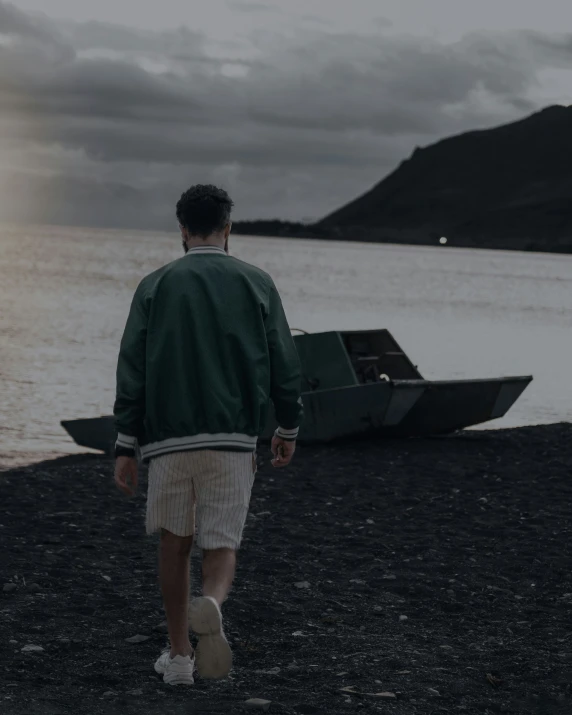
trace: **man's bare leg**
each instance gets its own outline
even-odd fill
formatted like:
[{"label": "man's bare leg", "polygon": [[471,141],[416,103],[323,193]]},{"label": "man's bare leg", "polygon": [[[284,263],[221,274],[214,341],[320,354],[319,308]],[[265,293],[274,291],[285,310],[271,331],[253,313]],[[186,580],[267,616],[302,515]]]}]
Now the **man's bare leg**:
[{"label": "man's bare leg", "polygon": [[192,649],[189,638],[188,613],[190,582],[190,554],[193,540],[192,536],[180,537],[163,529],[161,533],[161,538],[159,554],[159,577],[166,615],[171,648],[170,657],[192,655]]},{"label": "man's bare leg", "polygon": [[236,551],[229,548],[222,548],[220,549],[203,551],[202,574],[202,592],[205,597],[209,596],[215,599],[221,608],[226,599],[231,588],[234,579],[236,567]]}]

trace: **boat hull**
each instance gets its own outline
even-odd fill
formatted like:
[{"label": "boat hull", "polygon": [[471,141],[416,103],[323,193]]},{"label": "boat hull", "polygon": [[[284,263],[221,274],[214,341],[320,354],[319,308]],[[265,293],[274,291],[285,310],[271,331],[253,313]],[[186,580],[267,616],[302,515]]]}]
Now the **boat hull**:
[{"label": "boat hull", "polygon": [[101,416],[103,417],[62,421],[61,424],[77,445],[109,454],[114,453],[114,447],[117,436],[114,424],[114,416]]},{"label": "boat hull", "polygon": [[406,416],[399,423],[387,431],[388,436],[417,436],[447,434],[469,427],[478,425],[504,416],[531,382],[532,377],[514,377],[483,380],[427,382],[423,394]]},{"label": "boat hull", "polygon": [[[305,417],[298,439],[300,444],[330,443],[343,439],[362,437],[409,437],[447,434],[504,416],[531,381],[532,377],[510,377],[486,380],[449,381],[435,382],[420,380],[408,380],[357,385],[303,393]],[[116,434],[112,415],[97,418],[63,421],[62,425],[78,445],[110,454],[113,452]],[[261,442],[269,442],[277,425],[272,414],[261,438]]]},{"label": "boat hull", "polygon": [[[305,415],[298,439],[299,443],[327,443],[343,438],[378,434],[382,434],[385,428],[397,425],[407,414],[421,397],[425,389],[422,383],[405,382],[398,387],[388,382],[383,382],[367,385],[360,385],[303,393],[302,397]],[[278,425],[273,414],[260,440],[269,441]]]}]

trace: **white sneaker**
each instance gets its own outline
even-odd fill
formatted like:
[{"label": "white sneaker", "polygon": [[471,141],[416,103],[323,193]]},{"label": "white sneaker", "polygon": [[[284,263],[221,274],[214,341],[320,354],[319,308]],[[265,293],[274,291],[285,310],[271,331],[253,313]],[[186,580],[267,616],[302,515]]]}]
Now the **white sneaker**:
[{"label": "white sneaker", "polygon": [[230,647],[223,631],[221,611],[215,599],[211,597],[201,597],[193,600],[190,605],[189,614],[190,627],[198,637],[198,643],[195,650],[197,670],[202,679],[221,679],[228,675],[232,666],[232,653]]},{"label": "white sneaker", "polygon": [[154,669],[158,674],[163,675],[164,682],[171,685],[194,685],[194,680],[193,676],[195,665],[194,657],[177,655],[172,660],[170,656],[170,647],[167,647],[162,653],[155,663]]}]

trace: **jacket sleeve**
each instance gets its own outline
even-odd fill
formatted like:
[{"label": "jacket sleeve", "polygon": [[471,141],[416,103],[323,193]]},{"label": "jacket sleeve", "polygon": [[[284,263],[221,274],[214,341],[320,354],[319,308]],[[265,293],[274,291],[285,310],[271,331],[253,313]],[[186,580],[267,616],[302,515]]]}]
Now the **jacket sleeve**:
[{"label": "jacket sleeve", "polygon": [[144,431],[147,322],[147,310],[141,283],[133,299],[120,347],[117,367],[116,398],[114,407],[115,425],[118,436],[116,446],[116,454],[135,454],[138,438]]},{"label": "jacket sleeve", "polygon": [[276,434],[283,439],[292,441],[297,438],[299,427],[303,418],[303,407],[301,397],[301,367],[299,358],[278,291],[272,281],[270,288],[268,314],[266,318],[266,332],[270,358],[271,375],[270,396],[274,405],[276,417],[279,425]]}]

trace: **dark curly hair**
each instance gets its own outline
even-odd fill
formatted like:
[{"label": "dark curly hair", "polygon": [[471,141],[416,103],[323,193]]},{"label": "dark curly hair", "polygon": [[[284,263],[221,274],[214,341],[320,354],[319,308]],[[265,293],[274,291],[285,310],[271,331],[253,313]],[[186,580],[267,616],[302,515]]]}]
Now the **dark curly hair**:
[{"label": "dark curly hair", "polygon": [[176,206],[176,215],[180,225],[187,229],[190,234],[204,238],[214,233],[221,232],[230,221],[231,210],[234,205],[227,192],[212,185],[199,185],[191,186],[181,197]]}]

